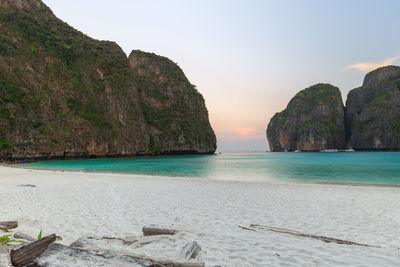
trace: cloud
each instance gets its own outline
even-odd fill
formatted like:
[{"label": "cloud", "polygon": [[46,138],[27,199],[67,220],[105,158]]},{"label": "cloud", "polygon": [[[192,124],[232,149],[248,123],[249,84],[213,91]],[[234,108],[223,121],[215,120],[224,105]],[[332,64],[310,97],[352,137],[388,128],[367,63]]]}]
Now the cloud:
[{"label": "cloud", "polygon": [[346,69],[356,69],[364,72],[368,72],[383,66],[391,65],[396,61],[400,59],[400,56],[398,56],[382,61],[384,62],[377,63],[371,62],[361,63],[357,63],[346,67]]}]

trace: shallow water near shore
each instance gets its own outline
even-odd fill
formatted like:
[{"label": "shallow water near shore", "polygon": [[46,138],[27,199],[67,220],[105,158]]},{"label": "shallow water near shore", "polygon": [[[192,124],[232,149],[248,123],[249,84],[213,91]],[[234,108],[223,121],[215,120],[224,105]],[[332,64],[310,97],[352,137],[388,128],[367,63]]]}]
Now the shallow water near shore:
[{"label": "shallow water near shore", "polygon": [[266,152],[262,153],[225,153],[214,155],[199,155],[115,158],[68,160],[57,160],[41,161],[29,164],[13,165],[24,168],[90,172],[121,173],[147,175],[209,178],[221,180],[250,181],[288,181],[328,183],[342,183],[388,185],[400,185],[400,152],[364,152],[330,153],[277,153]]}]

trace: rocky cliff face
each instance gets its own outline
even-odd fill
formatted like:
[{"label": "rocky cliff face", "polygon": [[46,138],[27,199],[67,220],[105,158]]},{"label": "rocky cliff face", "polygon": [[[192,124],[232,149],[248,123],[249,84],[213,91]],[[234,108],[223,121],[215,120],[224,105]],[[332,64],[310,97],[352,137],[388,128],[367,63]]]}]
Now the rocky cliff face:
[{"label": "rocky cliff face", "polygon": [[339,90],[329,85],[317,85],[303,90],[292,99],[285,110],[275,115],[268,124],[267,137],[272,151],[296,150],[309,151],[317,151],[323,149],[346,149],[346,144],[356,150],[400,150],[400,66],[386,66],[373,71],[367,74],[361,87],[351,90],[348,95],[346,103],[346,114],[344,114]]},{"label": "rocky cliff face", "polygon": [[350,143],[351,147],[356,150],[400,150],[400,67],[392,66],[388,66],[373,71],[367,74],[361,87],[350,91],[346,102],[347,110],[347,118]]},{"label": "rocky cliff face", "polygon": [[344,116],[344,109],[340,91],[338,88],[328,84],[317,84],[301,91],[291,100],[285,110],[274,115],[269,124],[267,130],[267,137],[271,151],[292,151],[296,150],[309,151],[318,151],[326,149],[345,149],[346,145],[346,140]]},{"label": "rocky cliff face", "polygon": [[112,42],[94,40],[69,26],[54,16],[50,9],[38,0],[0,0],[0,157],[77,157],[173,153],[213,153],[216,148],[216,139],[208,119],[208,113],[202,97],[188,80],[178,66],[166,58],[134,50],[128,59],[119,46]]},{"label": "rocky cliff face", "polygon": [[136,86],[138,90],[143,117],[146,123],[149,136],[150,151],[172,152],[187,151],[194,151],[202,153],[208,153],[215,150],[215,145],[216,139],[209,122],[208,115],[203,97],[188,80],[182,71],[177,65],[167,58],[158,56],[154,54],[140,51],[132,51],[129,57],[129,61],[132,68]]}]

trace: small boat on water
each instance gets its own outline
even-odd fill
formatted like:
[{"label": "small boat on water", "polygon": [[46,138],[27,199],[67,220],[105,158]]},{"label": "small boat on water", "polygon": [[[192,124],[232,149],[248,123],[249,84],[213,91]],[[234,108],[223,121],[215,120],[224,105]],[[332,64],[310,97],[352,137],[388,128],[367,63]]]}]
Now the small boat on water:
[{"label": "small boat on water", "polygon": [[338,149],[323,149],[325,150],[320,150],[320,152],[327,153],[334,153],[339,152]]},{"label": "small boat on water", "polygon": [[8,161],[3,160],[2,162],[8,164],[22,164],[36,162],[37,160],[33,158],[29,159],[24,159],[20,160]]}]

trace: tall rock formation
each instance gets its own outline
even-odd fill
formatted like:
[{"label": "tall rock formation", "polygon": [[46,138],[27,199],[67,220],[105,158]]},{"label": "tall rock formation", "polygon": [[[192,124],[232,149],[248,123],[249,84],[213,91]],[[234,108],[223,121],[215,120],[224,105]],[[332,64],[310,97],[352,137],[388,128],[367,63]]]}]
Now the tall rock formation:
[{"label": "tall rock formation", "polygon": [[351,147],[356,150],[400,150],[400,67],[394,66],[387,66],[375,70],[367,74],[361,87],[354,89],[349,92],[346,104],[347,112],[347,119],[349,138]]},{"label": "tall rock formation", "polygon": [[143,117],[146,123],[149,140],[150,150],[159,151],[183,151],[204,153],[208,153],[215,150],[215,145],[216,139],[209,122],[208,115],[203,97],[197,90],[188,80],[181,69],[173,62],[167,58],[144,52],[135,50],[129,55],[129,61],[132,68],[136,86],[138,90]]},{"label": "tall rock formation", "polygon": [[213,153],[216,148],[216,139],[208,119],[208,113],[202,96],[188,80],[180,68],[174,63],[166,58],[134,50],[129,58],[115,42],[95,40],[74,29],[54,16],[50,9],[39,0],[0,0],[0,158],[11,157],[78,157],[176,153]]},{"label": "tall rock formation", "polygon": [[291,99],[285,110],[274,115],[269,124],[267,130],[267,137],[271,151],[292,151],[296,150],[307,151],[318,151],[328,149],[346,149],[346,140],[344,116],[344,109],[341,94],[339,89],[329,84],[317,84],[299,92],[295,97]]}]

